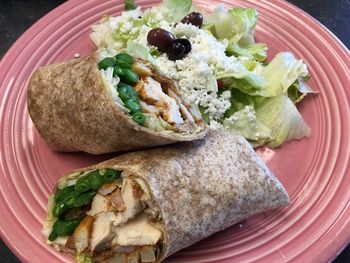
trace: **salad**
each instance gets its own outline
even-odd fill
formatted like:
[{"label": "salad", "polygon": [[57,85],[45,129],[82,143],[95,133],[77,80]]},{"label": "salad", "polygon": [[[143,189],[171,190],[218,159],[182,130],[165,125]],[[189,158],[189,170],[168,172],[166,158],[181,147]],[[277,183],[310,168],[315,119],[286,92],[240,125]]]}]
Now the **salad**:
[{"label": "salad", "polygon": [[277,147],[286,141],[308,137],[312,132],[295,106],[309,93],[313,92],[306,83],[310,77],[306,65],[289,52],[278,53],[272,60],[267,61],[267,45],[254,41],[254,29],[258,21],[258,14],[255,9],[249,8],[233,7],[229,9],[220,4],[211,14],[206,15],[188,0],[164,0],[161,4],[143,11],[134,2],[125,0],[126,11],[118,16],[104,16],[98,25],[92,25],[91,39],[100,51],[111,54],[125,52],[134,57],[146,60],[154,65],[163,75],[174,80],[182,93],[192,105],[198,108],[205,120],[212,129],[223,130],[243,136],[255,146]]}]

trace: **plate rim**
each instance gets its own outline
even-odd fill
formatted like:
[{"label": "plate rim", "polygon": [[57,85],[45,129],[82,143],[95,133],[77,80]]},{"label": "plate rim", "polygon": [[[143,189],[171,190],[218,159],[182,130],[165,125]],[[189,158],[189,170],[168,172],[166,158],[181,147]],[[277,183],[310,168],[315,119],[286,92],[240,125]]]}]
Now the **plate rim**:
[{"label": "plate rim", "polygon": [[[51,21],[68,9],[75,6],[85,2],[87,2],[83,0],[69,0],[66,2],[61,4],[53,9],[49,12],[44,15],[37,21],[28,28],[11,46],[5,53],[2,57],[0,61],[0,68],[4,68],[7,64],[6,62],[10,56],[18,51],[19,47],[29,42],[26,38],[34,32],[38,32],[39,30],[44,28],[46,23],[49,21]],[[326,34],[328,38],[336,42],[337,46],[347,55],[346,62],[350,64],[350,52],[348,47],[332,32],[328,28],[315,18],[309,14],[305,11],[291,3],[285,0],[279,0],[280,3],[287,5],[291,8],[296,12],[302,14],[315,24],[318,27],[315,29],[323,31]],[[16,245],[12,243],[10,237],[5,232],[0,225],[0,236],[3,241],[16,257],[22,261],[27,263],[27,258],[23,255]],[[347,243],[342,246],[340,250],[330,259],[333,260],[350,244],[350,238]],[[348,222],[347,226],[350,226],[350,222]],[[5,75],[5,73],[0,74],[1,79],[1,75]],[[229,0],[233,2],[236,0]],[[0,94],[2,97],[2,92]]]}]

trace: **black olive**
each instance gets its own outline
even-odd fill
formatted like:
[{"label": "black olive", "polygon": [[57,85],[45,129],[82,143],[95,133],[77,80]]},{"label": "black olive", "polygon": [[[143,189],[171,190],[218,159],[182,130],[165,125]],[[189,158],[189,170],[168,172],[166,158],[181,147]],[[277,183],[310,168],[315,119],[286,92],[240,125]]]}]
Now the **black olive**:
[{"label": "black olive", "polygon": [[173,61],[181,59],[185,57],[186,53],[186,46],[180,42],[178,40],[174,40],[169,46],[167,50],[167,55],[169,59]]},{"label": "black olive", "polygon": [[192,49],[190,41],[187,39],[181,38],[179,39],[173,40],[180,43],[184,45],[186,48],[185,54],[188,54],[191,50]]},{"label": "black olive", "polygon": [[182,19],[181,22],[185,24],[191,24],[198,27],[199,29],[202,26],[203,22],[203,15],[201,13],[197,12],[193,12],[189,14]]},{"label": "black olive", "polygon": [[147,40],[149,44],[157,47],[159,51],[164,52],[166,52],[169,46],[175,39],[174,35],[172,33],[161,28],[158,28],[150,30],[147,36]]}]

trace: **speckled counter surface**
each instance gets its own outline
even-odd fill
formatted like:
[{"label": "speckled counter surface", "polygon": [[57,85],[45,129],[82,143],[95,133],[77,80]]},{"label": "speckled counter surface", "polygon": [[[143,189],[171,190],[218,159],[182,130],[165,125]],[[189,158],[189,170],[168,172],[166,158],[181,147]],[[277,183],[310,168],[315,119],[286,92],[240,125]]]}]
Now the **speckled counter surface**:
[{"label": "speckled counter surface", "polygon": [[[64,2],[64,0],[0,0],[0,58],[4,55],[9,48],[19,36],[37,20],[51,10]],[[338,37],[344,43],[346,47],[350,48],[350,0],[288,0],[292,3],[304,10],[317,19]],[[18,260],[11,252],[0,239],[0,263],[19,262]],[[338,257],[334,262],[337,263],[343,263],[350,262],[350,244]]]}]

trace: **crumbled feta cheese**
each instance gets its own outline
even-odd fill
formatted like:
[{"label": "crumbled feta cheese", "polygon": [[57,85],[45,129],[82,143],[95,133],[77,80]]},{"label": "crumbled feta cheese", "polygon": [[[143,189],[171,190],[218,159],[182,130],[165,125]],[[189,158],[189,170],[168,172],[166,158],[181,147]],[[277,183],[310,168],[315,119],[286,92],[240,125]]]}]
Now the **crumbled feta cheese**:
[{"label": "crumbled feta cheese", "polygon": [[258,140],[261,135],[258,131],[258,127],[257,125],[255,112],[253,106],[249,105],[245,107],[241,110],[236,112],[228,118],[225,119],[223,123],[224,128],[231,127],[235,127],[235,130],[236,129],[243,126],[242,125],[251,131],[251,134],[249,135],[250,139],[257,140]]},{"label": "crumbled feta cheese", "polygon": [[247,105],[249,106],[245,106],[245,109],[244,107],[243,111],[246,115],[249,121],[255,121],[256,119],[255,111],[254,110],[253,106]]},{"label": "crumbled feta cheese", "polygon": [[109,17],[109,23],[112,30],[114,31],[118,26],[126,24],[126,23],[137,19],[141,16],[142,16],[142,12],[140,7],[137,8],[133,10],[127,11],[122,12],[122,14],[118,16],[114,17]]},{"label": "crumbled feta cheese", "polygon": [[150,30],[151,32],[152,28],[146,25],[142,25],[140,29],[139,30],[139,34],[137,38],[136,37],[135,42],[137,42],[139,44],[146,46],[148,45],[147,36]]},{"label": "crumbled feta cheese", "polygon": [[228,99],[232,98],[231,97],[231,92],[227,90],[228,91],[224,91],[221,95],[221,97]]},{"label": "crumbled feta cheese", "polygon": [[237,112],[228,118],[226,119],[227,123],[233,123],[243,118],[246,119],[248,119],[248,121],[253,122],[256,120],[256,114],[253,106],[249,105],[246,105],[241,111]]},{"label": "crumbled feta cheese", "polygon": [[214,120],[212,120],[211,119],[210,124],[211,129],[218,130],[224,130],[223,125],[220,123]]},{"label": "crumbled feta cheese", "polygon": [[189,24],[178,23],[172,30],[172,32],[175,36],[180,37],[184,36],[187,38],[195,37],[200,29],[197,27],[193,25]]}]

